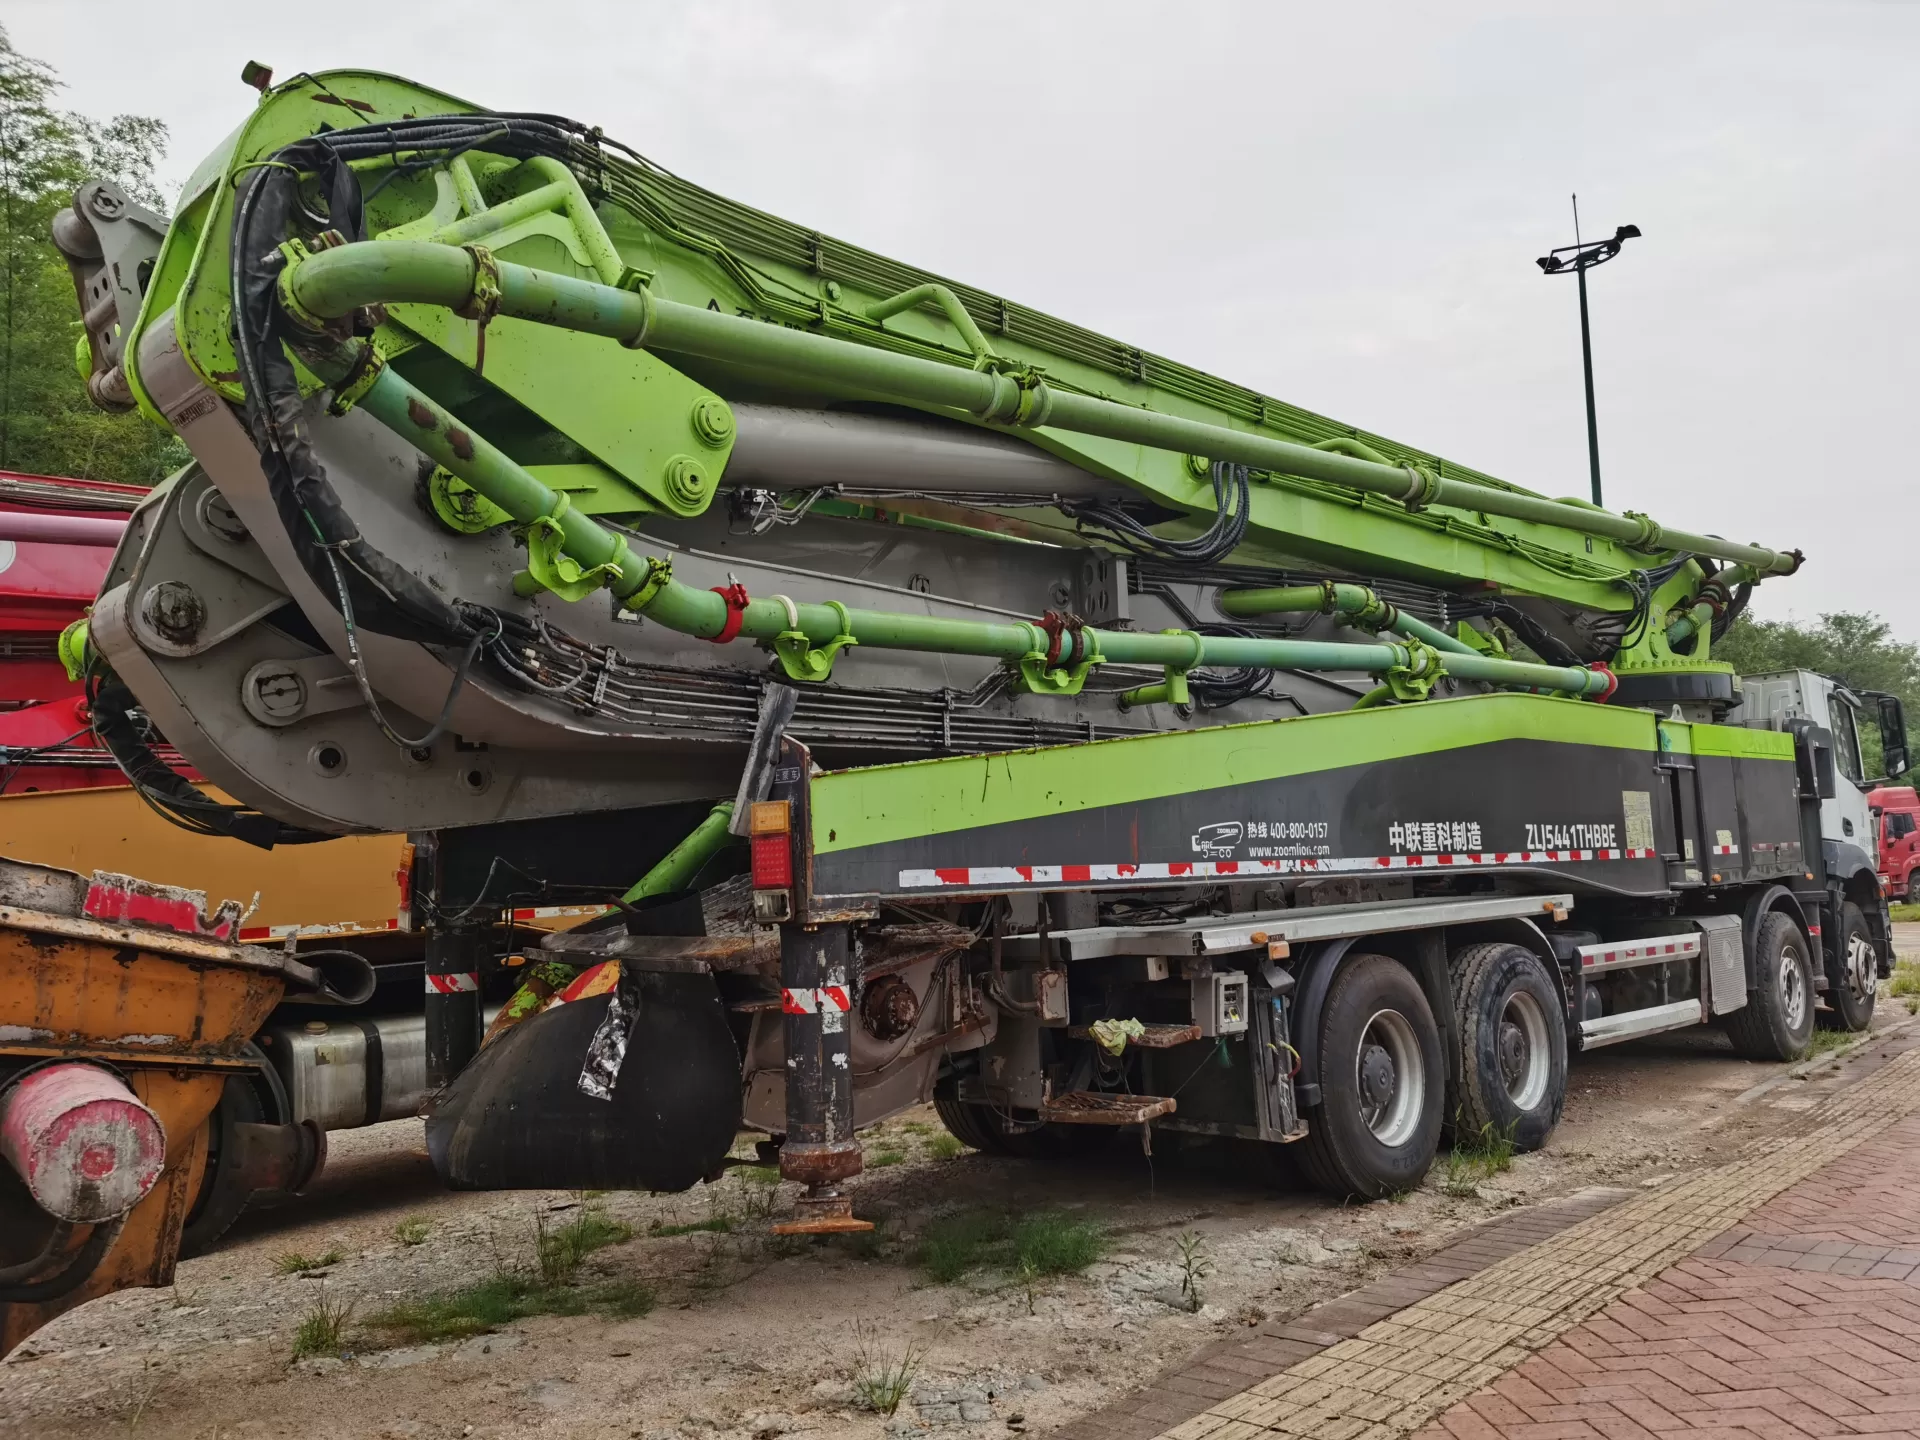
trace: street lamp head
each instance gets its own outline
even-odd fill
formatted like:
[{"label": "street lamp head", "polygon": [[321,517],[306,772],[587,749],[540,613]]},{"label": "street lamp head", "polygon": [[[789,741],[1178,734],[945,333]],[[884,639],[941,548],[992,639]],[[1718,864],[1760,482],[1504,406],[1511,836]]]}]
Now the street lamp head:
[{"label": "street lamp head", "polygon": [[1545,273],[1552,274],[1563,268],[1564,262],[1556,255],[1550,255],[1538,258],[1536,263]]},{"label": "street lamp head", "polygon": [[1631,238],[1640,238],[1642,233],[1636,225],[1629,224],[1618,227],[1614,239],[1617,243]]}]

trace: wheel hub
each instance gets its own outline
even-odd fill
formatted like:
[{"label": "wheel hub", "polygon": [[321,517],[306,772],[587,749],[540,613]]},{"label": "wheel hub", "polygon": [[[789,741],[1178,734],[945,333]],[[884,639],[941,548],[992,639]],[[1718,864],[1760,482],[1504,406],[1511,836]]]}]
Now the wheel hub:
[{"label": "wheel hub", "polygon": [[1529,1056],[1527,1038],[1521,1025],[1505,1019],[1500,1026],[1498,1038],[1498,1055],[1503,1081],[1510,1092],[1517,1087],[1526,1070]]},{"label": "wheel hub", "polygon": [[1872,944],[1866,936],[1855,931],[1848,939],[1848,978],[1855,995],[1862,998],[1872,994],[1875,988],[1874,965],[1875,960]]},{"label": "wheel hub", "polygon": [[1392,1057],[1384,1047],[1376,1043],[1368,1045],[1362,1052],[1359,1068],[1359,1078],[1362,1103],[1371,1108],[1385,1105],[1392,1097],[1397,1083],[1396,1068]]},{"label": "wheel hub", "polygon": [[1791,950],[1782,956],[1779,974],[1779,986],[1784,1017],[1790,1029],[1798,1031],[1802,1022],[1807,1001],[1804,980],[1797,952]]}]

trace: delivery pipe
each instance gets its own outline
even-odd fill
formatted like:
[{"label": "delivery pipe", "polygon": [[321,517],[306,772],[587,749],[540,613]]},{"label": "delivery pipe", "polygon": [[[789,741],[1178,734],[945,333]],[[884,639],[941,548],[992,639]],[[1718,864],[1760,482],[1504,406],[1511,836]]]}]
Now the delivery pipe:
[{"label": "delivery pipe", "polygon": [[0,510],[0,540],[110,548],[117,546],[127,523],[120,519],[38,513],[27,511]]},{"label": "delivery pipe", "polygon": [[1221,610],[1232,617],[1246,618],[1279,613],[1324,613],[1368,631],[1393,631],[1454,654],[1479,654],[1464,642],[1378,598],[1368,587],[1343,582],[1326,582],[1320,585],[1223,591],[1218,599]]},{"label": "delivery pipe", "polygon": [[[997,426],[1066,430],[1318,480],[1419,505],[1438,504],[1554,526],[1619,542],[1642,552],[1682,551],[1750,565],[1759,573],[1792,573],[1800,556],[1661,527],[1644,516],[1625,516],[1525,493],[1461,481],[1049,387],[1038,377],[969,369],[654,297],[647,289],[621,289],[492,259],[499,289],[498,314],[609,337],[633,347],[690,355],[814,381],[892,401],[958,410]],[[283,273],[279,292],[292,318],[318,331],[326,322],[375,303],[427,303],[464,311],[473,305],[481,267],[472,252],[424,242],[358,242],[309,255]]]}]

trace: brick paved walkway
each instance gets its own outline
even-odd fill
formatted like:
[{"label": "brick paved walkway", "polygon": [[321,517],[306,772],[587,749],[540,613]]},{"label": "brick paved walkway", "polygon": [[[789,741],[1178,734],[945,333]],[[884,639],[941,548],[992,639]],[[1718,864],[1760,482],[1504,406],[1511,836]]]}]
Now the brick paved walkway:
[{"label": "brick paved walkway", "polygon": [[1346,1295],[1318,1303],[1289,1321],[1266,1321],[1242,1336],[1216,1342],[1181,1364],[1170,1367],[1143,1390],[1048,1433],[1048,1440],[1146,1440],[1245,1389],[1248,1385],[1356,1335],[1373,1323],[1550,1237],[1636,1192],[1595,1186],[1561,1200],[1506,1214],[1476,1227],[1417,1264],[1402,1268]]},{"label": "brick paved walkway", "polygon": [[[1421,1440],[1564,1440],[1656,1434],[1787,1437],[1858,1433],[1920,1433],[1920,1287],[1892,1273],[1920,1244],[1920,1116],[1920,1050],[1910,1050],[1806,1114],[1794,1134],[1772,1139],[1732,1162],[1615,1206],[1419,1300],[1174,1425],[1168,1440],[1252,1440],[1276,1434],[1327,1440],[1392,1440],[1418,1432]],[[1779,1241],[1813,1242],[1789,1253]]]},{"label": "brick paved walkway", "polygon": [[1577,1437],[1712,1437],[1723,1440],[1863,1434],[1920,1435],[1920,1117],[1909,1117],[1788,1190],[1648,1284],[1626,1295],[1421,1432],[1420,1440],[1573,1440]]}]

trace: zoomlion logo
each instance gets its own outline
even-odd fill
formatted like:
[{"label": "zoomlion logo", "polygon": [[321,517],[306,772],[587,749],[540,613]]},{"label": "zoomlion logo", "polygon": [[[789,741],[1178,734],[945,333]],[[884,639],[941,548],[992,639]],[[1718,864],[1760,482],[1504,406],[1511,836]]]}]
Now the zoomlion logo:
[{"label": "zoomlion logo", "polygon": [[1230,859],[1243,838],[1245,829],[1243,822],[1219,822],[1203,826],[1192,835],[1190,843],[1193,852],[1209,860]]}]

